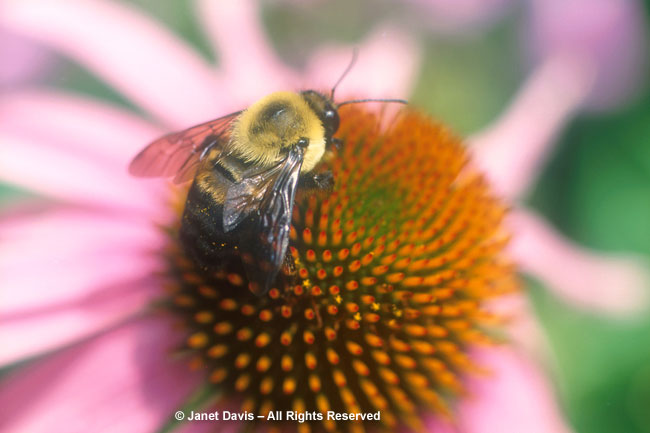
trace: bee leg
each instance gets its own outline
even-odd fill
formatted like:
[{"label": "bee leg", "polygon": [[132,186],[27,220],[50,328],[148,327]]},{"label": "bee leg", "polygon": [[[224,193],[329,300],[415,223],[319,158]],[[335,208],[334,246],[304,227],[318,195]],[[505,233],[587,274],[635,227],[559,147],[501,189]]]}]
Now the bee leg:
[{"label": "bee leg", "polygon": [[320,173],[314,174],[312,178],[315,186],[319,189],[324,190],[331,190],[334,186],[334,179],[333,174],[330,170]]},{"label": "bee leg", "polygon": [[283,268],[283,273],[288,276],[296,274],[297,270],[295,259],[292,254],[288,251],[287,251],[284,259]]},{"label": "bee leg", "polygon": [[322,172],[308,175],[299,179],[299,187],[306,189],[331,190],[334,185],[334,180],[333,173],[329,171]]}]

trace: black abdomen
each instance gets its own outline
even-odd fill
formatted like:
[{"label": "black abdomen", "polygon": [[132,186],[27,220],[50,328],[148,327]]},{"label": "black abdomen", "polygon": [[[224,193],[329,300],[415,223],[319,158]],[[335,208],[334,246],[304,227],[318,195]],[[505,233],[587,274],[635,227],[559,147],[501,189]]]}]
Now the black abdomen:
[{"label": "black abdomen", "polygon": [[231,259],[236,249],[237,239],[234,233],[223,233],[223,204],[216,202],[212,195],[202,189],[195,180],[190,189],[183,214],[180,235],[181,242],[189,256],[195,261],[196,265],[208,272],[217,270],[224,265],[225,260]]}]

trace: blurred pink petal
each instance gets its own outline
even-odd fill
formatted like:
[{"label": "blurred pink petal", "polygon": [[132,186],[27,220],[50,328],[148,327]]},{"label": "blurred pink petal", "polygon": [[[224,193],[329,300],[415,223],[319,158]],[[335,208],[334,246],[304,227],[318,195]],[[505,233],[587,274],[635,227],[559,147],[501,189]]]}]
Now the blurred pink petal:
[{"label": "blurred pink petal", "polygon": [[146,253],[163,247],[163,237],[149,221],[137,221],[100,212],[84,212],[64,209],[33,216],[20,216],[16,219],[4,218],[0,230],[0,282],[4,290],[0,310],[1,315],[21,311],[26,312],[76,300],[92,294],[93,290],[125,280],[139,279],[149,276],[157,269],[158,261]]},{"label": "blurred pink petal", "polygon": [[576,59],[565,57],[556,57],[549,60],[535,70],[502,116],[486,130],[470,138],[471,149],[474,154],[474,161],[488,176],[497,192],[511,200],[524,195],[536,179],[555,143],[556,137],[581,104],[591,88],[592,80],[591,69]]},{"label": "blurred pink petal", "polygon": [[538,278],[550,289],[564,300],[590,310],[613,314],[629,314],[646,308],[648,304],[648,292],[650,288],[650,276],[643,263],[638,260],[620,255],[591,252],[570,242],[554,230],[538,216],[524,210],[518,210],[511,213],[508,218],[513,234],[511,249],[513,256],[517,258],[523,270]]},{"label": "blurred pink petal", "polygon": [[550,387],[544,374],[526,357],[511,349],[501,348],[500,350],[488,349],[476,351],[473,358],[482,366],[491,371],[489,377],[477,377],[469,378],[467,385],[469,395],[459,402],[457,414],[455,418],[455,426],[436,424],[431,427],[439,427],[432,430],[441,433],[523,433],[568,433],[572,431],[565,421],[554,397],[554,392]]},{"label": "blurred pink petal", "polygon": [[0,64],[3,66],[0,69],[0,90],[4,90],[27,84],[32,80],[40,79],[51,66],[53,56],[45,49],[32,41],[18,36],[4,29],[0,29]]},{"label": "blurred pink petal", "polygon": [[434,29],[448,33],[452,33],[461,32],[465,33],[478,30],[492,23],[498,18],[502,16],[506,9],[514,4],[514,0],[412,0],[412,2],[419,5],[430,14],[429,18],[430,24]]},{"label": "blurred pink petal", "polygon": [[[230,99],[238,101],[238,105],[233,105],[232,109],[248,104],[263,95],[277,90],[312,89],[329,91],[350,61],[353,50],[351,46],[320,48],[310,60],[304,74],[299,75],[279,62],[261,31],[259,4],[250,1],[236,2],[213,2],[204,0],[199,3],[200,17],[206,28],[220,57],[219,68],[228,87],[225,91],[232,95]],[[358,44],[359,60],[337,91],[337,100],[346,95],[374,97],[404,97],[409,94],[419,68],[420,54],[416,44],[405,34],[393,28],[384,27],[378,29]],[[265,71],[261,77],[259,71]]]},{"label": "blurred pink petal", "polygon": [[[410,94],[420,68],[421,54],[415,42],[403,32],[390,27],[380,27],[356,46],[358,50],[358,61],[337,88],[336,93],[337,102],[350,97],[386,98],[405,98]],[[309,63],[306,72],[309,82],[302,85],[306,88],[313,88],[329,91],[342,74],[352,58],[353,50],[350,46],[326,46],[319,49]]]},{"label": "blurred pink petal", "polygon": [[50,146],[54,145],[62,151],[86,155],[91,159],[98,159],[102,165],[112,162],[117,174],[124,175],[127,165],[139,148],[165,132],[132,113],[91,98],[45,89],[33,89],[3,94],[0,104],[0,132],[8,132],[20,137],[45,142]]},{"label": "blurred pink petal", "polygon": [[123,175],[116,175],[115,170],[97,161],[90,160],[79,153],[67,153],[48,146],[46,142],[22,139],[5,133],[0,133],[0,180],[15,185],[28,189],[54,199],[108,207],[114,207],[150,213],[160,209],[160,202],[146,182]]},{"label": "blurred pink petal", "polygon": [[[137,279],[113,281],[95,289],[86,290],[74,300],[69,301],[61,300],[47,307],[31,308],[23,312],[15,312],[7,314],[0,312],[0,345],[4,348],[0,353],[0,367],[67,346],[102,332],[131,317],[141,314],[156,296],[160,295],[159,282],[149,276]],[[21,291],[24,289],[10,286],[9,291]],[[50,287],[41,287],[39,293],[47,292]]]},{"label": "blurred pink petal", "polygon": [[0,355],[0,365],[57,348],[98,332],[142,310],[155,296],[160,294],[159,284],[152,276],[157,268],[158,261],[146,254],[147,249],[162,248],[162,237],[151,225],[139,226],[132,221],[89,212],[60,210],[49,212],[43,215],[4,219],[0,231],[0,285],[5,289],[0,307],[0,344],[5,348]]},{"label": "blurred pink petal", "polygon": [[634,0],[535,0],[531,4],[531,21],[526,28],[530,33],[532,49],[538,62],[559,55],[582,58],[592,62],[596,76],[596,84],[591,89],[587,103],[592,108],[614,108],[635,95],[635,91],[643,84],[647,76],[647,70],[644,66],[648,59],[649,46],[646,31],[645,13],[641,2]]},{"label": "blurred pink petal", "polygon": [[[526,194],[528,187],[534,183],[562,128],[585,100],[593,83],[592,67],[577,58],[557,57],[549,60],[535,71],[503,116],[490,128],[471,139],[474,161],[487,175],[498,192],[512,201]],[[588,252],[570,244],[538,218],[523,211],[513,213],[512,220],[515,228],[513,253],[525,270],[534,274],[566,300],[604,312],[620,313],[643,309],[647,298],[646,292],[650,280],[641,263]]]},{"label": "blurred pink petal", "polygon": [[215,75],[211,66],[188,45],[149,17],[122,3],[102,0],[69,0],[61,2],[52,2],[48,0],[4,0],[0,24],[8,29],[40,41],[74,59],[112,85],[141,107],[175,127],[182,127],[208,119],[220,113]]},{"label": "blurred pink petal", "polygon": [[228,85],[223,88],[228,94],[218,96],[239,105],[233,105],[231,109],[240,109],[240,105],[246,105],[266,94],[280,90],[291,90],[295,84],[296,74],[280,62],[263,31],[260,7],[259,3],[251,0],[231,1],[226,2],[206,0],[199,0],[197,4],[199,19],[212,43],[219,60],[219,70],[222,80]]},{"label": "blurred pink petal", "polygon": [[84,432],[120,433],[157,431],[198,385],[199,376],[189,371],[185,360],[175,361],[170,360],[170,351],[180,342],[170,324],[161,318],[151,317],[131,322],[85,343],[62,351],[37,363],[27,365],[13,372],[4,382],[0,394],[0,406],[4,408],[0,423],[0,430],[8,433],[41,432],[64,430],[69,433]]},{"label": "blurred pink petal", "polygon": [[506,320],[506,330],[508,342],[518,350],[526,353],[530,356],[531,360],[543,361],[546,365],[554,365],[555,361],[553,352],[547,336],[539,321],[538,321],[529,297],[525,292],[518,292],[512,294],[500,297],[490,301],[485,306],[487,310],[502,317]]}]

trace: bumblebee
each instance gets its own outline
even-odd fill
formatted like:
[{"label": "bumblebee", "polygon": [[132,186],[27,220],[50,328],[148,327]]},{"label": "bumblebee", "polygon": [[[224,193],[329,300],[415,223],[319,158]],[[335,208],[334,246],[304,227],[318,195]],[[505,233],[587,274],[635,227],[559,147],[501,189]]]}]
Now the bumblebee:
[{"label": "bumblebee", "polygon": [[152,142],[133,159],[129,168],[131,174],[142,177],[173,177],[175,184],[193,180],[187,196],[180,233],[181,242],[188,255],[205,271],[215,271],[235,254],[240,257],[249,281],[249,288],[253,293],[262,294],[268,291],[286,260],[292,212],[297,188],[328,189],[333,185],[332,172],[313,170],[340,142],[333,137],[339,126],[338,107],[344,104],[369,101],[406,102],[392,99],[346,101],[337,105],[332,101],[336,84],[328,96],[312,90],[298,92],[275,92],[261,99],[248,108],[179,132],[168,134]]}]

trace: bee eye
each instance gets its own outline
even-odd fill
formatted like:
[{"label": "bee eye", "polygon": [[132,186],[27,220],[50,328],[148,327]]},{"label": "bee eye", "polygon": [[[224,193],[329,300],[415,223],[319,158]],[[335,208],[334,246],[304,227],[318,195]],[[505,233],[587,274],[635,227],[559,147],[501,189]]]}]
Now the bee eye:
[{"label": "bee eye", "polygon": [[333,134],[338,130],[340,121],[339,116],[336,110],[331,109],[326,111],[325,111],[324,115],[327,123],[330,129],[332,134]]},{"label": "bee eye", "polygon": [[297,144],[299,147],[306,148],[309,144],[309,140],[307,139],[308,138],[302,137],[298,140]]}]

